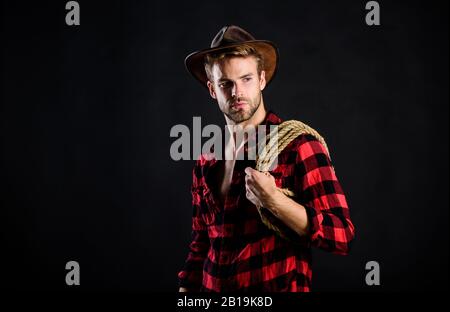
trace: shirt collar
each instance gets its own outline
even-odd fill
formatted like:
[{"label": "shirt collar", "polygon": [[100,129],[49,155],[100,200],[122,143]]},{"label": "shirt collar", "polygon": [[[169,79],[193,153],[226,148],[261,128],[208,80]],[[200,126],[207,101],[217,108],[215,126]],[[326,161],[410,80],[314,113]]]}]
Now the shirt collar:
[{"label": "shirt collar", "polygon": [[266,114],[265,118],[261,124],[266,125],[277,125],[281,123],[282,121],[282,119],[271,110],[269,110]]}]

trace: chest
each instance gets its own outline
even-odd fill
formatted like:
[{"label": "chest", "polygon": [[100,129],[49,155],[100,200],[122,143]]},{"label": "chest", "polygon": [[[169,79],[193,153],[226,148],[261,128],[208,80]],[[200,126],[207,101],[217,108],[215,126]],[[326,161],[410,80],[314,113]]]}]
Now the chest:
[{"label": "chest", "polygon": [[217,166],[216,170],[215,179],[214,183],[216,187],[216,193],[220,200],[223,202],[230,188],[232,181],[235,168],[235,160],[224,160]]}]

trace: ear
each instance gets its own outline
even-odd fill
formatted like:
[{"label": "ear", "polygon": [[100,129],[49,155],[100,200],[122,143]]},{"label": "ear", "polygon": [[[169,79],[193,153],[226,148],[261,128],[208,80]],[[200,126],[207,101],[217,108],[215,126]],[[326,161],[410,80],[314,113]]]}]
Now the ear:
[{"label": "ear", "polygon": [[266,71],[262,70],[260,76],[260,89],[261,91],[264,90],[264,89],[266,85],[265,72]]},{"label": "ear", "polygon": [[208,80],[207,82],[207,86],[211,97],[214,99],[216,99],[216,95],[214,90],[214,86],[212,82]]}]

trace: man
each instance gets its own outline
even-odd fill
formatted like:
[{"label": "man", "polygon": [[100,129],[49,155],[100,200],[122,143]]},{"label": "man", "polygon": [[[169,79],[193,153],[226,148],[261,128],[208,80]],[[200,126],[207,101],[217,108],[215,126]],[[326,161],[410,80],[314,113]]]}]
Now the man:
[{"label": "man", "polygon": [[[251,160],[222,159],[201,156],[194,166],[192,192],[194,212],[192,222],[192,240],[184,269],[178,274],[180,291],[205,291],[214,292],[237,291],[280,291],[305,292],[311,290],[311,247],[316,247],[338,254],[346,255],[354,235],[354,227],[351,221],[345,196],[336,176],[325,147],[313,135],[301,134],[280,153],[277,166],[267,175],[254,169],[255,162]],[[267,110],[261,93],[274,77],[278,60],[278,53],[274,44],[268,41],[256,40],[246,31],[236,26],[228,26],[221,29],[213,40],[210,48],[190,54],[185,60],[188,71],[205,86],[223,113],[228,126],[255,127],[259,125],[279,125],[282,119]],[[283,231],[284,236],[280,236],[262,223],[257,207],[263,207]],[[236,155],[239,150],[232,134],[224,149]],[[294,191],[295,197],[291,198],[279,191],[279,187],[287,187]]]}]

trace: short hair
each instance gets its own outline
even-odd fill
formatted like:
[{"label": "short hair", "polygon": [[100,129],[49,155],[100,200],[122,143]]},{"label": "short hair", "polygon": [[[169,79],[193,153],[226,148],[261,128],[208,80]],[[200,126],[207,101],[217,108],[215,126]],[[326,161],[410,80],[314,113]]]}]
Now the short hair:
[{"label": "short hair", "polygon": [[237,57],[242,57],[253,56],[257,63],[257,71],[259,76],[264,67],[264,61],[262,55],[255,48],[251,46],[246,44],[242,44],[242,45],[231,47],[224,50],[219,50],[221,51],[215,53],[213,52],[206,54],[204,62],[205,71],[207,76],[208,80],[213,81],[212,76],[212,68],[215,63],[221,60],[226,58]]}]

